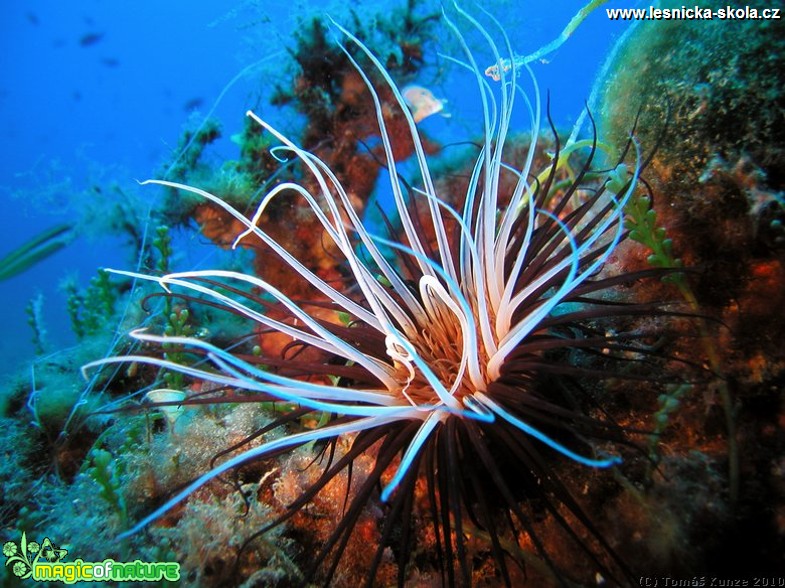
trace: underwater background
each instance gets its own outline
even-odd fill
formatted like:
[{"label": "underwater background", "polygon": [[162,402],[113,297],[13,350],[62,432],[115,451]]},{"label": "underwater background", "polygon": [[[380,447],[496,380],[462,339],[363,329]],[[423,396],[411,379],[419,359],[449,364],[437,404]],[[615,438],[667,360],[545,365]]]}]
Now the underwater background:
[{"label": "underwater background", "polygon": [[[64,7],[52,2],[33,7],[15,1],[3,7],[3,46],[2,134],[5,155],[0,163],[2,209],[12,211],[1,219],[7,251],[54,226],[73,225],[68,247],[3,282],[3,323],[21,336],[2,339],[3,372],[14,371],[32,356],[33,345],[23,333],[28,329],[25,308],[39,293],[45,301],[47,333],[53,349],[75,343],[65,309],[67,296],[61,286],[65,278],[84,286],[99,267],[130,268],[135,253],[112,226],[113,202],[123,199],[122,192],[136,191],[136,182],[157,177],[176,149],[184,126],[196,127],[209,115],[222,123],[224,133],[215,146],[215,159],[236,157],[237,147],[228,138],[242,130],[245,111],[262,103],[266,117],[271,108],[267,103],[276,86],[293,73],[289,55],[294,34],[316,11],[340,17],[347,10],[338,3],[331,7],[276,1],[265,3],[242,3],[232,9],[207,2],[153,2],[122,6],[84,2]],[[575,42],[562,46],[557,60],[537,72],[542,88],[550,90],[553,117],[564,126],[574,123],[590,93],[592,81],[613,41],[621,36],[628,25],[594,13],[574,34]],[[532,51],[555,38],[581,6],[581,2],[565,2],[556,13],[533,4],[513,10],[503,1],[485,8],[498,15],[514,40],[518,31]],[[358,9],[359,18],[376,18],[379,6],[369,1]],[[449,79],[439,80],[440,96],[454,93]],[[156,194],[147,191],[140,206],[148,206]],[[294,115],[290,112],[278,115],[278,122]],[[122,193],[110,192],[116,182]]]},{"label": "underwater background", "polygon": [[[246,162],[255,140],[244,115],[249,108],[295,138],[319,132],[301,81],[304,64],[319,62],[321,35],[331,44],[334,34],[312,23],[328,14],[352,31],[363,26],[394,46],[399,12],[424,25],[416,49],[421,64],[404,81],[428,89],[442,110],[417,122],[422,133],[442,147],[479,134],[477,99],[466,90],[468,78],[439,55],[457,53],[455,40],[440,22],[438,2],[364,2],[350,10],[344,2],[158,2],[6,2],[0,10],[0,105],[2,236],[0,278],[0,406],[5,462],[0,468],[0,522],[3,542],[47,535],[86,561],[102,559],[117,533],[144,516],[220,451],[255,430],[258,415],[237,411],[197,423],[183,419],[175,436],[159,417],[152,426],[124,407],[118,387],[137,396],[144,385],[126,373],[114,387],[82,378],[80,365],[124,350],[127,333],[164,312],[127,281],[99,272],[100,268],[164,272],[223,266],[255,270],[260,262],[247,250],[227,251],[224,231],[209,213],[140,181],[175,176],[199,187],[199,180],[223,186],[234,197],[261,187],[249,185],[250,174],[229,178],[231,163]],[[635,122],[642,144],[660,148],[650,168],[653,201],[629,215],[652,230],[619,254],[621,266],[697,268],[690,286],[656,286],[638,293],[643,299],[678,299],[694,315],[711,318],[695,340],[692,362],[705,372],[690,386],[647,390],[646,416],[627,424],[657,434],[643,444],[651,463],[618,483],[623,488],[612,503],[586,494],[615,550],[630,540],[632,557],[651,557],[651,571],[670,577],[766,578],[767,586],[785,586],[785,252],[785,30],[781,20],[631,22],[608,19],[606,8],[644,7],[649,4],[612,0],[590,3],[585,17],[556,50],[531,64],[555,127],[567,137],[589,103],[603,136],[622,143]],[[229,569],[238,546],[255,530],[253,520],[227,521],[244,506],[206,500],[177,527],[170,520],[149,543],[137,536],[119,558],[181,562],[184,585],[298,586],[297,564],[281,555],[294,539],[287,537],[238,571]],[[555,40],[587,2],[510,2],[500,0],[481,3],[500,22],[517,53],[529,54]],[[572,568],[564,555],[556,562],[572,585],[592,585],[591,564]],[[207,338],[230,327],[203,322],[187,333]],[[202,552],[204,521],[227,520]],[[560,581],[530,562],[534,586]],[[147,460],[166,462],[169,470],[147,471],[140,464]],[[190,329],[187,316],[178,315],[167,327]],[[424,573],[406,585],[440,585]],[[370,185],[369,194],[383,205],[390,196]],[[528,115],[512,121],[521,133],[528,131]],[[501,579],[475,577],[477,585],[500,585]],[[198,452],[176,463],[185,444]],[[257,523],[266,516],[267,505],[255,504]],[[79,501],[101,503],[93,510],[79,508]],[[6,567],[2,582],[17,585]]]}]

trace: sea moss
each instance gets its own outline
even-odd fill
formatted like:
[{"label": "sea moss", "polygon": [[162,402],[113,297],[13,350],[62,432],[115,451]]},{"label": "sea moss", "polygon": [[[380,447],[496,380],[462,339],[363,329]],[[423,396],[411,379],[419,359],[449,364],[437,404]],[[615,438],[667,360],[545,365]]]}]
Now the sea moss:
[{"label": "sea moss", "polygon": [[[660,156],[674,166],[674,175],[687,187],[698,181],[713,157],[719,156],[730,162],[746,154],[764,171],[772,187],[781,187],[785,179],[785,94],[781,75],[785,68],[785,37],[782,33],[782,26],[777,20],[648,20],[640,24],[620,50],[611,74],[605,81],[601,122],[619,141],[623,141],[639,108],[644,107],[638,127],[642,142],[652,145],[667,122],[669,127],[660,147]],[[712,0],[704,5],[713,9],[724,8],[726,3]],[[681,7],[681,2],[665,2],[664,7]],[[771,6],[752,2],[760,9]]]}]

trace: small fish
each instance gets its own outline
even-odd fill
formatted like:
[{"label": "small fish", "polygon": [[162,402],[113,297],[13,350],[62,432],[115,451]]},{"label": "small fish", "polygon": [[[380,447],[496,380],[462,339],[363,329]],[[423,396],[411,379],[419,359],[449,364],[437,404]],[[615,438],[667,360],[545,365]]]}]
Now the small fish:
[{"label": "small fish", "polygon": [[204,99],[200,97],[194,97],[183,104],[183,109],[187,112],[189,112],[200,109],[204,103]]},{"label": "small fish", "polygon": [[101,33],[87,33],[80,38],[79,42],[80,46],[85,47],[91,46],[96,44],[102,40],[105,34]]},{"label": "small fish", "polygon": [[111,57],[106,57],[108,58],[102,58],[101,61],[102,65],[103,65],[110,68],[115,68],[119,66],[120,64],[119,60],[115,58]]},{"label": "small fish", "polygon": [[442,99],[437,99],[430,90],[424,87],[416,85],[408,85],[402,89],[402,94],[407,105],[410,109],[415,123],[418,123],[429,116],[439,113],[445,117],[450,117],[450,114],[443,112],[444,106],[448,100]]}]

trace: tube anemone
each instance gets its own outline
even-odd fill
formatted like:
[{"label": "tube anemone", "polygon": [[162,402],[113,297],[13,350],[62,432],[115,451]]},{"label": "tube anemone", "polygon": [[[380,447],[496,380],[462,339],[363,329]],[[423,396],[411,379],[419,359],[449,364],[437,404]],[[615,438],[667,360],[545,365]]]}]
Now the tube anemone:
[{"label": "tube anemone", "polygon": [[[512,585],[510,562],[519,563],[524,538],[554,571],[556,567],[535,528],[530,502],[537,501],[606,580],[629,572],[556,472],[558,464],[571,461],[585,468],[610,468],[621,461],[620,451],[630,443],[624,430],[595,407],[596,399],[576,381],[621,376],[624,362],[646,363],[651,351],[639,343],[640,335],[602,326],[653,311],[650,305],[611,301],[607,292],[641,274],[599,275],[602,268],[624,236],[623,209],[636,188],[643,162],[634,138],[615,162],[601,161],[596,134],[584,144],[581,163],[568,184],[557,183],[558,173],[578,144],[561,147],[555,132],[551,164],[537,174],[533,168],[542,121],[538,86],[528,66],[518,64],[505,36],[502,48],[468,13],[457,12],[483,35],[497,64],[506,56],[498,84],[487,82],[458,28],[444,16],[465,51],[465,61],[455,61],[473,73],[484,114],[484,136],[462,197],[446,200],[433,177],[415,123],[395,82],[370,50],[350,32],[334,24],[369,66],[366,70],[344,49],[366,84],[374,105],[397,218],[397,229],[384,236],[372,233],[352,206],[352,199],[329,166],[250,111],[248,115],[281,143],[275,154],[298,159],[306,173],[307,183],[284,182],[271,189],[250,219],[216,196],[198,188],[167,181],[145,181],[192,193],[217,205],[246,227],[233,245],[257,238],[288,265],[293,279],[306,281],[322,300],[311,303],[296,300],[260,276],[224,270],[186,271],[158,277],[116,272],[156,282],[169,293],[195,298],[249,319],[262,330],[278,332],[321,352],[316,360],[290,361],[270,356],[260,361],[225,350],[205,340],[135,331],[131,335],[144,343],[178,345],[202,355],[205,361],[191,366],[144,355],[108,358],[85,367],[122,362],[142,362],[243,392],[250,397],[299,405],[298,416],[312,412],[331,416],[326,426],[287,433],[233,456],[202,475],[123,535],[137,533],[215,477],[255,460],[269,459],[314,441],[334,447],[341,436],[352,440],[345,454],[332,453],[319,478],[259,534],[289,520],[335,478],[351,471],[352,462],[363,453],[373,455],[373,468],[349,490],[342,518],[312,560],[309,575],[329,584],[365,506],[376,500],[386,503],[379,544],[366,576],[371,584],[388,547],[393,546],[401,586],[416,543],[413,513],[418,512],[431,526],[433,548],[430,559],[446,584],[473,582],[468,533],[486,537],[499,580]],[[260,228],[259,221],[272,199],[291,197],[317,218],[327,242],[345,268],[346,284],[326,281]],[[417,169],[417,181],[404,181],[397,169],[377,84],[387,86],[407,121]],[[531,138],[524,164],[515,169],[504,157],[514,107],[522,102],[530,114]],[[285,414],[259,433],[290,426],[295,417]],[[341,313],[350,320],[328,320],[324,308]],[[530,99],[520,86],[526,78],[534,88]]]}]

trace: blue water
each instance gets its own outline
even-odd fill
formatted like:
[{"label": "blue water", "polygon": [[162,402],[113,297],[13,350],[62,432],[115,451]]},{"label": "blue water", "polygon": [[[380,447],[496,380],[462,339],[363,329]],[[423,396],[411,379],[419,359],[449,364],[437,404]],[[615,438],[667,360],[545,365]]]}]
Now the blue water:
[{"label": "blue water", "polygon": [[[203,117],[210,111],[222,121],[225,138],[241,130],[246,108],[257,107],[283,127],[295,125],[287,111],[276,112],[263,102],[275,83],[283,83],[293,74],[285,53],[299,20],[313,10],[324,11],[325,3],[265,2],[264,10],[247,3],[143,0],[109,3],[97,1],[57,2],[49,0],[34,3],[8,0],[0,7],[0,57],[3,75],[0,84],[0,203],[1,257],[45,229],[59,223],[83,221],[88,207],[105,210],[112,200],[134,192],[142,195],[137,207],[149,206],[157,191],[139,191],[134,180],[160,176],[163,164],[170,159],[189,116]],[[34,355],[24,306],[39,293],[45,298],[44,313],[51,351],[73,344],[60,284],[64,277],[75,276],[84,287],[99,267],[133,268],[135,252],[124,239],[111,234],[96,221],[80,227],[78,238],[66,248],[0,285],[0,316],[5,331],[0,343],[0,373],[21,369]],[[629,7],[635,3],[612,1],[592,13],[562,48],[534,68],[543,92],[550,90],[554,119],[566,128],[578,117],[606,52],[629,24],[607,20],[604,7]],[[556,37],[584,1],[528,2],[519,1],[484,3],[502,21],[517,51],[525,55]],[[471,93],[447,78],[435,93],[447,99],[454,118],[426,120],[422,127],[438,140],[442,128],[461,124]],[[216,146],[215,157],[236,157],[236,147],[226,138]],[[227,88],[227,84],[250,64],[263,63]],[[386,2],[362,2],[365,13],[391,4]],[[207,252],[200,248],[179,262],[185,265]],[[342,3],[336,3],[331,12],[341,19]]]}]

